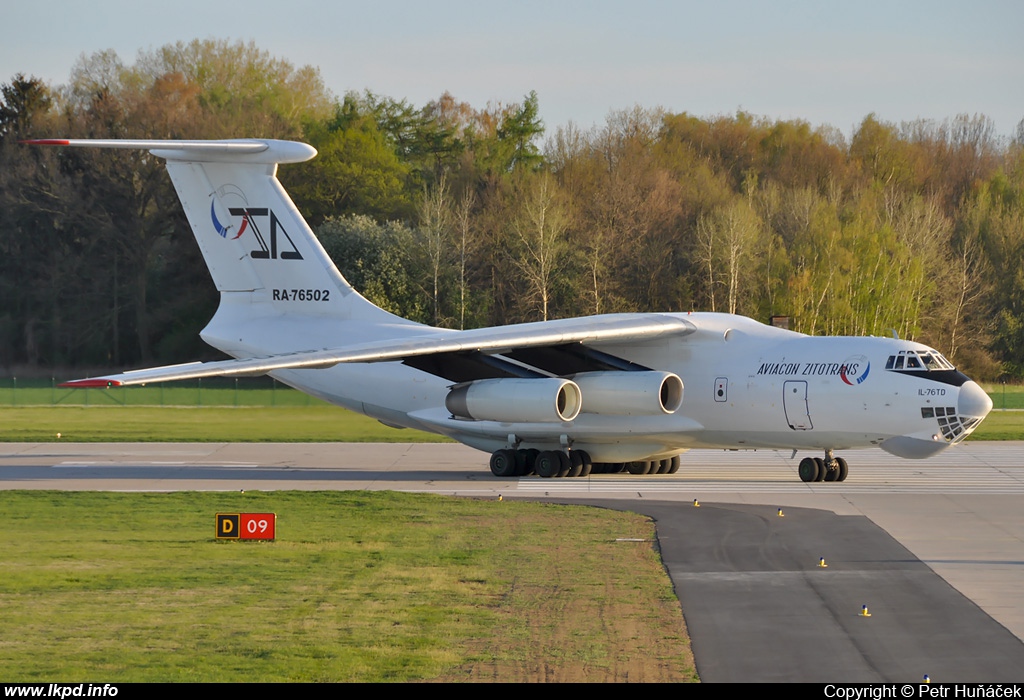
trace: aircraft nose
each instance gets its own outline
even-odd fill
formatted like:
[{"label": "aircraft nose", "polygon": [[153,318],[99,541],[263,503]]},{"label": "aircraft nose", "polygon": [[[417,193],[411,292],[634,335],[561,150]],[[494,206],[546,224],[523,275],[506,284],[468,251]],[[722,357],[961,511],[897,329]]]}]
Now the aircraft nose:
[{"label": "aircraft nose", "polygon": [[961,417],[982,419],[989,413],[993,406],[992,401],[985,391],[974,381],[967,381],[960,388],[958,399],[958,413]]}]

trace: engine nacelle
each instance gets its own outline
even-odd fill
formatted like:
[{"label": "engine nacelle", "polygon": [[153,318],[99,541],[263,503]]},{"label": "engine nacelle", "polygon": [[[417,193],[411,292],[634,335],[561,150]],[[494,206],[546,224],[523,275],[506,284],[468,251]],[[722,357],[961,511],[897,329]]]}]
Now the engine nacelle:
[{"label": "engine nacelle", "polygon": [[599,371],[576,374],[572,380],[578,385],[583,397],[583,412],[610,415],[653,415],[672,414],[682,406],[684,385],[681,379],[674,373],[659,371]]},{"label": "engine nacelle", "polygon": [[456,386],[450,391],[445,400],[446,409],[457,417],[504,422],[556,422],[571,421],[579,414],[581,406],[581,390],[573,381],[559,378],[505,378],[480,380]]}]

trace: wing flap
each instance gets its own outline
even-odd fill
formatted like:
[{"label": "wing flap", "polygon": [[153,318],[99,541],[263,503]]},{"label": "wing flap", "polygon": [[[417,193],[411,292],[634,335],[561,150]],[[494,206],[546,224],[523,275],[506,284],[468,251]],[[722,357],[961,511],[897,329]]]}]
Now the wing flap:
[{"label": "wing flap", "polygon": [[696,327],[679,317],[660,314],[623,314],[594,317],[576,318],[462,331],[444,331],[408,339],[389,339],[333,349],[289,353],[267,357],[196,363],[131,371],[114,375],[70,381],[60,386],[85,388],[108,386],[127,386],[158,382],[221,376],[264,374],[275,370],[327,368],[342,363],[400,361],[410,358],[446,353],[473,352],[496,354],[517,349],[564,345],[569,343],[638,342],[669,336],[682,336],[693,332]]}]

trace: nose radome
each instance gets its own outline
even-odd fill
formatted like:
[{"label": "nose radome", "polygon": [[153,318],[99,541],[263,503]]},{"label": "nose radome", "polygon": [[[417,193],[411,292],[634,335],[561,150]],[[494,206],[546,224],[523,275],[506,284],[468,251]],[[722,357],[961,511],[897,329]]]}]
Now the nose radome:
[{"label": "nose radome", "polygon": [[974,381],[967,381],[960,388],[958,400],[958,413],[961,418],[965,417],[982,419],[989,413],[993,406],[992,401],[985,391]]}]

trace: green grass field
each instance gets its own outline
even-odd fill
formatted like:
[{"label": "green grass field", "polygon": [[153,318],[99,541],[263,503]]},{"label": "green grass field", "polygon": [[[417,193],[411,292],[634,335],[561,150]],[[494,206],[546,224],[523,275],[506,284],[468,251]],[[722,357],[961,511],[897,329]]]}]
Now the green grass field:
[{"label": "green grass field", "polygon": [[63,406],[35,406],[0,409],[0,440],[7,442],[50,442],[60,440],[78,442],[352,442],[444,442],[446,438],[416,430],[390,428],[366,416],[318,402],[318,405],[265,407],[247,406],[239,407]]},{"label": "green grass field", "polygon": [[[0,677],[6,682],[258,681],[567,680],[696,680],[679,604],[652,540],[654,525],[643,516],[592,508],[382,492],[284,492],[144,494],[0,491],[4,520],[0,536]],[[238,512],[277,512],[277,542],[215,541],[214,514]]]},{"label": "green grass field", "polygon": [[226,407],[247,406],[271,407],[296,406],[326,406],[326,403],[264,377],[235,379],[226,378],[210,378],[205,380],[102,389],[71,389],[57,387],[57,380],[19,380],[12,378],[0,379],[0,406],[14,407],[37,406],[177,406],[181,407],[222,406]]},{"label": "green grass field", "polygon": [[987,392],[992,399],[995,410],[1008,409],[1024,409],[1024,386],[1020,385],[992,383],[981,383],[982,388]]}]

